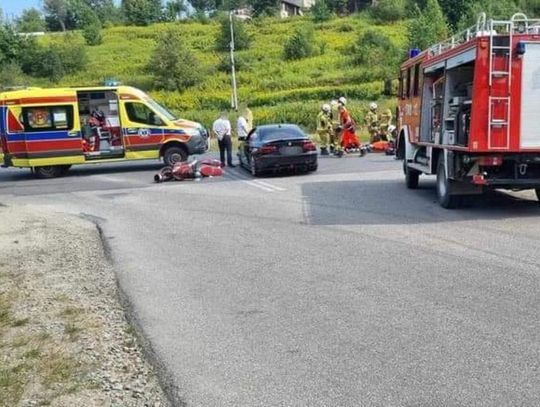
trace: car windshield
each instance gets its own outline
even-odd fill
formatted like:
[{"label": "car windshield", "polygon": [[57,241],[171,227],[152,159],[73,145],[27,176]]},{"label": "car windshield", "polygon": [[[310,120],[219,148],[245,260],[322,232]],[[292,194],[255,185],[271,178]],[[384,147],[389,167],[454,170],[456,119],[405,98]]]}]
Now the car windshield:
[{"label": "car windshield", "polygon": [[305,138],[306,137],[300,128],[296,127],[276,127],[274,128],[270,128],[260,129],[260,136],[262,141],[282,140],[292,139]]},{"label": "car windshield", "polygon": [[171,121],[172,121],[176,120],[176,117],[168,110],[152,99],[148,99],[147,102],[150,107],[159,113],[167,119]]}]

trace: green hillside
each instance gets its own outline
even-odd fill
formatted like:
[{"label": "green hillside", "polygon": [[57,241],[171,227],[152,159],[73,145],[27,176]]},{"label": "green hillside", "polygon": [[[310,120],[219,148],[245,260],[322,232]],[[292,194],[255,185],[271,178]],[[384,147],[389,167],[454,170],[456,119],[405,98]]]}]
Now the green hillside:
[{"label": "green hillside", "polygon": [[[357,39],[359,35],[369,29],[381,32],[387,36],[401,49],[405,48],[406,27],[404,22],[388,25],[374,25],[372,20],[362,15],[336,19],[316,25],[307,17],[282,20],[273,18],[262,19],[246,24],[246,29],[253,39],[250,49],[236,52],[237,57],[245,65],[238,73],[239,102],[248,102],[253,109],[256,122],[295,122],[311,130],[314,124],[314,118],[321,103],[345,94],[349,100],[352,114],[360,120],[369,100],[378,100],[384,105],[396,103],[393,99],[381,101],[383,85],[380,72],[380,61],[370,61],[370,65],[358,66],[352,64],[350,47]],[[187,21],[179,23],[164,23],[143,27],[123,26],[103,30],[104,38],[102,45],[86,47],[89,59],[85,70],[63,78],[60,85],[93,85],[103,83],[103,78],[116,78],[124,83],[145,89],[160,102],[183,117],[197,120],[209,125],[221,109],[227,108],[230,102],[231,84],[230,74],[218,70],[219,62],[229,54],[215,51],[215,38],[220,28],[217,20],[206,23]],[[152,90],[152,79],[147,67],[159,33],[170,29],[178,31],[195,53],[205,74],[202,83],[181,93]],[[316,56],[294,61],[285,61],[283,57],[283,43],[297,27],[312,26],[315,30]],[[60,34],[50,34],[39,41],[48,42]]]}]

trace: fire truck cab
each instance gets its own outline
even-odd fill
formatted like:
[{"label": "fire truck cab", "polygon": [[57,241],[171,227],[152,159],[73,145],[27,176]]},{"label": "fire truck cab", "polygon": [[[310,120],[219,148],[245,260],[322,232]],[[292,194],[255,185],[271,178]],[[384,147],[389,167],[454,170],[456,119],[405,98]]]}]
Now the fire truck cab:
[{"label": "fire truck cab", "polygon": [[406,186],[413,189],[417,188],[420,174],[437,174],[436,186],[438,201],[445,209],[458,207],[464,195],[480,194],[490,188],[519,190],[533,188],[540,199],[540,20],[531,20],[520,12],[507,21],[487,20],[485,14],[480,15],[476,25],[444,42],[437,44],[422,52],[415,53],[401,66],[400,75],[397,157],[403,160]]},{"label": "fire truck cab", "polygon": [[125,86],[111,87],[59,88],[48,89],[29,88],[0,92],[0,161],[3,167],[26,167],[31,169],[35,175],[41,178],[49,178],[63,175],[72,165],[79,164],[162,158],[168,166],[178,161],[186,161],[189,155],[204,153],[208,147],[208,132],[198,123],[177,118],[139,89]]}]

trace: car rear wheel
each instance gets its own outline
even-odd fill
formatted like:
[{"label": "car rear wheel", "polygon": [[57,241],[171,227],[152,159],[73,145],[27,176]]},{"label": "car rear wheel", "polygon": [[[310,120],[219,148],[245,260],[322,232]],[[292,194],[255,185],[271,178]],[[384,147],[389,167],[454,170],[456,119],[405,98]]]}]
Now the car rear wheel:
[{"label": "car rear wheel", "polygon": [[38,178],[43,179],[53,178],[61,176],[65,166],[61,166],[55,165],[57,166],[47,166],[33,167],[33,171],[34,175]]},{"label": "car rear wheel", "polygon": [[260,175],[260,171],[257,167],[255,159],[252,157],[250,161],[250,171],[252,175],[252,176],[256,177],[256,176]]},{"label": "car rear wheel", "polygon": [[184,148],[173,146],[167,148],[163,156],[164,162],[167,166],[174,166],[175,163],[187,161],[188,155]]}]

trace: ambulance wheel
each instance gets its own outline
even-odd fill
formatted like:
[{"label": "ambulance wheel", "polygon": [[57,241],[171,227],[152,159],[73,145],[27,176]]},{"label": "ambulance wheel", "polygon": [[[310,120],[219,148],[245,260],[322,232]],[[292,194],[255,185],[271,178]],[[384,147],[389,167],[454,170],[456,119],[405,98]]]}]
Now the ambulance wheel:
[{"label": "ambulance wheel", "polygon": [[436,185],[437,195],[438,201],[441,206],[446,209],[454,209],[460,206],[462,198],[460,195],[451,195],[450,193],[452,181],[447,177],[444,162],[444,154],[441,153],[438,164],[437,171],[437,180]]},{"label": "ambulance wheel", "polygon": [[407,162],[405,159],[403,162],[403,170],[405,174],[405,178],[406,186],[409,189],[416,189],[418,188],[420,172],[416,170],[409,167],[408,168]]},{"label": "ambulance wheel", "polygon": [[62,175],[62,167],[64,166],[60,166],[56,165],[57,166],[47,166],[33,167],[33,172],[36,177],[41,179],[45,179],[58,177]]},{"label": "ambulance wheel", "polygon": [[166,149],[163,156],[164,162],[167,166],[174,166],[175,163],[187,161],[188,155],[184,149],[180,147],[172,146]]},{"label": "ambulance wheel", "polygon": [[60,176],[65,176],[68,172],[71,167],[71,165],[62,165],[60,171]]}]

